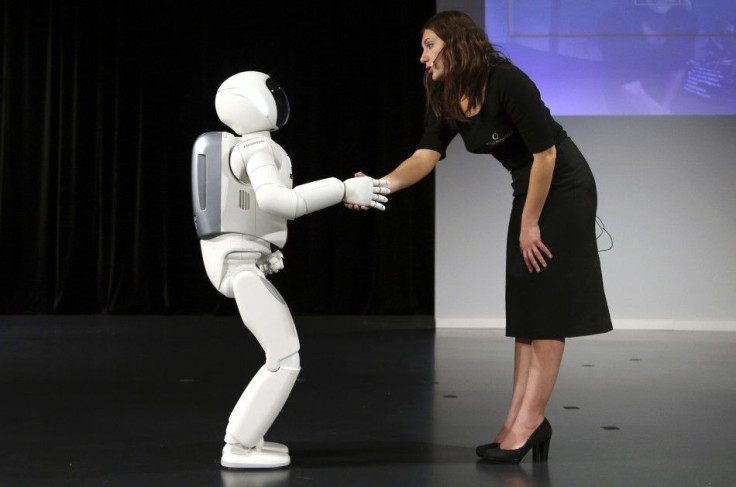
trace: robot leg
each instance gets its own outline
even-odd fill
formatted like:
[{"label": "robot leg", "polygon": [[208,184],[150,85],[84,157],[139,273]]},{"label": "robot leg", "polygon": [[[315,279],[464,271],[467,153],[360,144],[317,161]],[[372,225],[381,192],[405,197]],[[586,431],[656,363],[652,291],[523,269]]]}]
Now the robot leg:
[{"label": "robot leg", "polygon": [[255,266],[248,266],[233,278],[233,291],[243,321],[256,338],[266,353],[266,363],[252,379],[230,415],[221,464],[231,468],[272,468],[288,465],[290,461],[287,447],[278,444],[263,442],[263,437],[279,414],[293,387],[300,369],[298,352],[299,342],[291,315],[285,302],[278,292]]}]

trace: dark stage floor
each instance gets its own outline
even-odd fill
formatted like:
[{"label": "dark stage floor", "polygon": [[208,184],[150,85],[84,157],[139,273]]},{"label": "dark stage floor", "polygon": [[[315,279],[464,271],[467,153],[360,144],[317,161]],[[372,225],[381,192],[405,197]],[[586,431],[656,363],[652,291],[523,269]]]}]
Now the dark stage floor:
[{"label": "dark stage floor", "polygon": [[531,464],[531,453],[519,466],[495,466],[477,462],[474,446],[488,441],[501,424],[510,393],[513,344],[500,330],[433,330],[431,317],[381,318],[296,318],[302,344],[300,380],[266,439],[285,443],[291,448],[292,466],[276,471],[224,472],[218,465],[227,416],[248,381],[264,361],[259,346],[235,317],[0,316],[0,372],[3,412],[0,418],[0,487],[76,486],[142,487],[419,486],[736,486],[736,333],[615,331],[606,335],[569,340],[558,384],[547,411],[554,432],[547,466]]}]

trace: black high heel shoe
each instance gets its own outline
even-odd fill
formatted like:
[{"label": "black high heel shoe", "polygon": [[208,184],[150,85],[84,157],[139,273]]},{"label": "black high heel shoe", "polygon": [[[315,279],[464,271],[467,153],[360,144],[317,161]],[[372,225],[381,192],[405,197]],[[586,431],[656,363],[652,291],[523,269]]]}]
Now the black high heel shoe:
[{"label": "black high heel shoe", "polygon": [[478,456],[482,458],[484,457],[484,452],[489,449],[499,448],[500,444],[499,442],[492,442],[494,443],[485,444],[477,446],[475,451],[476,451],[477,456]]},{"label": "black high heel shoe", "polygon": [[483,451],[481,456],[490,463],[519,463],[527,453],[531,450],[533,451],[533,462],[546,462],[548,458],[549,446],[552,434],[551,426],[546,417],[521,448],[510,450],[501,449],[500,447],[494,448],[489,448]]}]

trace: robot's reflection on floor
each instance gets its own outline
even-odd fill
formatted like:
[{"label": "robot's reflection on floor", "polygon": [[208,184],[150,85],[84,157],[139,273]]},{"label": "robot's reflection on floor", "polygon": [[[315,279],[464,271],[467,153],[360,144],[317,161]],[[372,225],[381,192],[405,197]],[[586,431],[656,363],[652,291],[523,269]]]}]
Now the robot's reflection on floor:
[{"label": "robot's reflection on floor", "polygon": [[286,445],[264,441],[264,436],[280,412],[293,387],[300,369],[298,336],[287,303],[265,276],[283,269],[283,256],[281,252],[287,238],[287,221],[342,202],[350,203],[383,210],[387,201],[386,181],[363,177],[340,180],[333,177],[293,187],[290,159],[285,150],[272,140],[270,133],[283,126],[289,118],[289,101],[282,88],[264,72],[249,71],[236,74],[224,81],[217,91],[215,105],[219,119],[234,132],[208,132],[199,136],[194,144],[192,156],[192,186],[195,226],[200,239],[204,265],[209,279],[222,294],[235,299],[241,318],[265,351],[266,362],[251,380],[229,416],[221,462],[222,466],[230,468],[274,468],[289,465],[290,457]]}]

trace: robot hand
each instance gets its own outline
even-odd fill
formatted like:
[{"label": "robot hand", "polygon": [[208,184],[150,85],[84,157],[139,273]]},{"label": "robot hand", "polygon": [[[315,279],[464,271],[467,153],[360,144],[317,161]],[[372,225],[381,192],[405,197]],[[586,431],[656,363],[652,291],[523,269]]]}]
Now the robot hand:
[{"label": "robot hand", "polygon": [[383,211],[386,207],[381,203],[386,203],[389,199],[385,195],[390,193],[390,189],[384,186],[388,185],[388,180],[378,180],[367,177],[355,177],[344,181],[345,187],[345,194],[342,202],[358,205],[372,207]]},{"label": "robot hand", "polygon": [[260,270],[266,275],[277,273],[279,271],[284,268],[283,259],[283,255],[280,251],[276,251],[270,255],[258,261],[257,264]]}]

